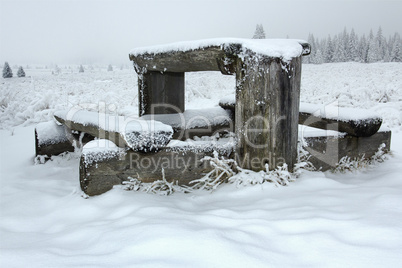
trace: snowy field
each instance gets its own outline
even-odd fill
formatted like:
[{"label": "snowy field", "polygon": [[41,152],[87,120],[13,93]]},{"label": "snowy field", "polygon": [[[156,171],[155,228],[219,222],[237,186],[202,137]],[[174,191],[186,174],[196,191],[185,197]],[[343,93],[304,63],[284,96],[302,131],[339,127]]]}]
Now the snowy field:
[{"label": "snowy field", "polygon": [[[296,181],[285,187],[276,187],[272,184],[237,188],[232,184],[223,185],[213,192],[199,191],[189,194],[175,193],[169,197],[123,190],[120,186],[102,195],[85,199],[81,197],[78,178],[79,156],[72,154],[56,157],[42,165],[34,165],[34,139],[33,130],[36,123],[49,120],[55,110],[68,108],[77,105],[105,103],[108,108],[122,115],[137,114],[137,79],[132,68],[107,72],[106,68],[90,70],[80,73],[62,68],[62,74],[52,75],[51,69],[25,69],[27,78],[0,79],[0,267],[268,267],[400,267],[402,258],[402,63],[361,64],[357,63],[338,63],[340,64],[303,65],[301,100],[305,102],[324,103],[338,102],[340,106],[368,108],[383,116],[385,125],[392,129],[391,153],[386,161],[361,170],[348,173],[314,172],[304,171]],[[218,73],[193,73],[186,76],[186,108],[216,107],[220,98],[234,92],[235,78]]]}]

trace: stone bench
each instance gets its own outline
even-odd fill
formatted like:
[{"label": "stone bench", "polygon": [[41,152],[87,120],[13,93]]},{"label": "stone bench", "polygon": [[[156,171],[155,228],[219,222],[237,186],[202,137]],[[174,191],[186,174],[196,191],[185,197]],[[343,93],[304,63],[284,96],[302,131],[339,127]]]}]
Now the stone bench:
[{"label": "stone bench", "polygon": [[[376,113],[366,109],[341,107],[334,105],[321,105],[301,102],[299,109],[299,124],[305,125],[316,128],[327,130],[333,130],[346,133],[349,135],[359,137],[369,137],[377,133],[381,126],[382,122],[382,118]],[[219,105],[223,108],[235,112],[236,99],[235,95],[227,95],[219,101]]]},{"label": "stone bench", "polygon": [[[356,112],[337,109],[338,117],[320,113],[323,108],[312,105],[300,104],[301,56],[310,54],[310,45],[302,41],[289,40],[212,39],[133,49],[129,56],[138,75],[139,118],[131,118],[129,122],[118,116],[105,116],[105,125],[100,119],[100,114],[82,111],[56,113],[55,118],[65,126],[56,126],[55,139],[66,145],[66,138],[57,136],[64,130],[77,132],[81,137],[83,133],[102,139],[93,141],[84,146],[80,164],[80,181],[82,190],[89,195],[100,194],[130,178],[136,178],[145,182],[151,182],[163,178],[183,184],[202,177],[212,169],[210,164],[200,160],[206,156],[212,156],[214,151],[235,160],[240,167],[257,171],[264,170],[267,163],[271,170],[286,162],[291,172],[297,162],[298,142],[302,142],[312,156],[311,160],[316,168],[323,170],[334,167],[343,156],[356,157],[373,155],[382,142],[389,151],[391,132],[381,129],[381,118],[367,114],[357,118],[347,116]],[[220,71],[223,75],[236,75],[236,92],[231,103],[221,102],[221,108],[204,110],[185,110],[185,73],[195,71]],[[178,141],[204,135],[211,136],[225,131],[234,133],[230,142],[218,142]],[[324,129],[325,134],[306,134],[305,130],[299,132],[299,123]],[[43,139],[44,127],[37,134],[38,144],[45,146],[51,143]],[[124,128],[110,128],[114,121]],[[147,127],[143,130],[141,122]]]}]

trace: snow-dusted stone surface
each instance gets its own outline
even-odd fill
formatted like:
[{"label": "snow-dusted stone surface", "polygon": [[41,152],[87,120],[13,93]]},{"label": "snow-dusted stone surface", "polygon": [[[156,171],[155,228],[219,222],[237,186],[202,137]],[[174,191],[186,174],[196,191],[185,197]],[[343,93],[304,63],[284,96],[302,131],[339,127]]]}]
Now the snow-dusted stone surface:
[{"label": "snow-dusted stone surface", "polygon": [[[345,135],[345,133],[339,133],[337,136],[335,131],[325,131],[327,135],[319,135],[319,132],[309,130],[305,131],[299,136],[299,140],[305,150],[310,153],[310,157],[308,160],[313,165],[315,169],[323,171],[330,170],[334,170],[339,164],[342,159],[347,158],[353,160],[357,160],[368,159],[376,154],[381,146],[385,152],[389,152],[391,149],[391,131],[384,128],[369,137],[358,137],[349,135]],[[328,132],[329,132],[336,135],[328,135]]]},{"label": "snow-dusted stone surface", "polygon": [[79,110],[76,111],[72,110],[68,111],[65,110],[61,111],[56,111],[53,116],[61,123],[74,130],[87,133],[95,137],[103,139],[109,139],[120,147],[128,146],[134,150],[149,151],[155,150],[166,145],[170,140],[173,134],[173,130],[170,126],[154,120],[145,120],[137,118],[109,115],[101,113]]},{"label": "snow-dusted stone surface", "polygon": [[155,120],[170,126],[174,129],[174,133],[173,138],[183,140],[197,136],[205,136],[212,135],[216,132],[228,130],[233,132],[233,113],[229,110],[224,109],[220,107],[213,107],[215,108],[203,109],[191,109],[187,110],[182,113],[172,114],[161,114],[145,115],[140,118],[147,120]]},{"label": "snow-dusted stone surface", "polygon": [[89,165],[95,163],[104,161],[112,158],[119,157],[124,157],[126,150],[119,147],[110,140],[102,139],[97,139],[88,143],[83,146],[82,155],[83,160],[85,165]]},{"label": "snow-dusted stone surface", "polygon": [[216,39],[210,39],[180,42],[176,43],[145,47],[136,48],[132,50],[129,55],[135,66],[137,73],[142,74],[148,71],[175,72],[210,71],[220,71],[226,74],[233,74],[234,72],[232,64],[234,59],[238,58],[243,59],[251,54],[260,57],[278,58],[283,62],[289,62],[294,58],[310,54],[310,46],[306,42],[301,40],[279,39],[250,39],[228,38],[218,38]]},{"label": "snow-dusted stone surface", "polygon": [[[109,140],[101,139],[97,140],[94,140],[86,144],[83,148],[80,164],[80,185],[82,190],[89,195],[95,195],[103,193],[113,188],[113,186],[121,183],[122,181],[119,176],[114,176],[120,171],[117,169],[105,171],[102,167],[102,163],[115,160],[122,162],[126,155],[127,150],[119,147]],[[93,176],[90,177],[91,173],[87,168],[89,167],[93,167],[97,170],[102,172],[96,177],[94,184]],[[98,170],[98,163],[101,163],[101,165]]]},{"label": "snow-dusted stone surface", "polygon": [[208,142],[183,143],[179,141],[155,152],[151,153],[146,153],[130,150],[124,150],[116,146],[108,141],[102,140],[100,144],[95,144],[96,140],[90,143],[90,147],[85,147],[80,163],[80,182],[81,188],[88,196],[100,195],[112,189],[114,185],[119,185],[124,181],[134,178],[142,182],[153,182],[164,179],[182,185],[187,185],[193,180],[200,179],[213,169],[208,161],[201,160],[207,156],[212,157],[215,149],[228,157],[233,151],[232,143],[221,141],[218,145]]},{"label": "snow-dusted stone surface", "polygon": [[230,38],[217,38],[215,39],[206,39],[200,40],[179,42],[168,44],[144,47],[135,48],[130,51],[130,55],[135,57],[141,55],[153,55],[174,52],[183,52],[206,49],[210,47],[219,47],[224,49],[234,45],[240,46],[240,53],[244,52],[247,50],[253,51],[259,54],[270,57],[279,57],[289,61],[292,58],[300,56],[308,51],[303,51],[302,44],[308,43],[302,40],[282,39],[252,39]]},{"label": "snow-dusted stone surface", "polygon": [[234,110],[235,108],[236,100],[236,96],[235,94],[231,94],[226,96],[225,96],[219,100],[219,105],[223,108],[230,109]]},{"label": "snow-dusted stone surface", "polygon": [[37,141],[39,146],[53,144],[64,142],[69,140],[68,139],[65,127],[61,125],[57,125],[55,121],[48,121],[50,122],[46,122],[40,123],[36,125],[35,129],[37,136]]},{"label": "snow-dusted stone surface", "polygon": [[230,138],[220,138],[216,139],[215,137],[207,137],[209,136],[199,138],[192,140],[181,141],[177,140],[171,140],[167,146],[166,150],[174,152],[185,152],[189,151],[197,153],[202,153],[206,152],[210,153],[214,151],[218,152],[220,155],[229,156],[235,152],[236,144],[233,132]]},{"label": "snow-dusted stone surface", "polygon": [[[326,105],[313,104],[304,102],[301,102],[299,109],[299,124],[307,125],[316,128],[327,130],[332,130],[336,132],[343,132],[355,136],[370,136],[376,133],[380,129],[382,122],[382,117],[377,113],[371,110],[358,108],[340,107],[333,103]],[[235,109],[236,99],[235,94],[231,94],[219,99],[219,105],[223,108],[233,110]],[[335,133],[329,132],[329,136]]]},{"label": "snow-dusted stone surface", "polygon": [[320,105],[301,102],[299,110],[299,123],[317,128],[334,130],[347,133],[350,135],[361,137],[367,137],[373,135],[380,129],[382,122],[381,116],[374,112],[367,109],[340,107],[335,104],[324,105]]},{"label": "snow-dusted stone surface", "polygon": [[381,116],[377,113],[373,111],[365,109],[357,108],[340,107],[332,104],[326,105],[321,105],[302,102],[300,104],[300,112],[307,113],[314,115],[314,116],[346,122],[350,121],[354,121],[363,123],[366,121],[371,120],[373,121],[382,120]]},{"label": "snow-dusted stone surface", "polygon": [[49,157],[53,155],[57,155],[64,152],[71,152],[75,150],[71,143],[67,135],[67,129],[62,125],[57,125],[55,121],[50,121],[37,124],[35,128],[35,156],[45,156]]},{"label": "snow-dusted stone surface", "polygon": [[347,135],[347,133],[333,130],[328,130],[311,127],[299,124],[298,129],[298,135],[299,141],[303,139],[303,138],[320,137],[343,137]]}]

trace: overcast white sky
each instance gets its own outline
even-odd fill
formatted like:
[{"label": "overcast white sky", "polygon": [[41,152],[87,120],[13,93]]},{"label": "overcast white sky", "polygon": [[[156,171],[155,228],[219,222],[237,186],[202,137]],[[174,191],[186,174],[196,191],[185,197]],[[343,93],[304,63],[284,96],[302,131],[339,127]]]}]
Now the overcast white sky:
[{"label": "overcast white sky", "polygon": [[221,37],[230,37],[251,38],[257,24],[263,24],[267,38],[289,38],[307,39],[309,32],[318,37],[337,34],[346,26],[349,31],[353,27],[358,34],[368,33],[372,29],[376,32],[381,25],[385,36],[400,32],[402,27],[402,0],[274,0],[178,0],[174,1],[150,0],[146,1],[101,0],[94,1],[88,0],[0,0],[0,62],[7,61],[11,64],[40,63],[45,64],[84,63],[110,63],[114,64],[129,63],[128,53],[134,47],[188,40]]}]

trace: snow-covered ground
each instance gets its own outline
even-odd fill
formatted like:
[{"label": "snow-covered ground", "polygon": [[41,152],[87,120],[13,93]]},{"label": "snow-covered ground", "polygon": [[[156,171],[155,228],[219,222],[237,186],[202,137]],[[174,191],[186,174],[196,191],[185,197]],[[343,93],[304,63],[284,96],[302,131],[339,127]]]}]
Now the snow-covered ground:
[{"label": "snow-covered ground", "polygon": [[[199,191],[190,194],[176,193],[169,197],[124,190],[118,187],[102,195],[85,199],[81,197],[78,180],[78,157],[73,154],[57,157],[43,165],[33,165],[34,141],[33,131],[35,123],[49,120],[55,109],[65,109],[78,104],[89,103],[95,106],[104,101],[108,108],[124,115],[137,114],[137,81],[133,70],[88,70],[83,73],[71,73],[69,69],[58,75],[52,75],[49,69],[26,69],[27,78],[0,79],[0,267],[122,267],[383,267],[399,267],[402,259],[402,64],[394,63],[362,64],[352,63],[339,64],[303,65],[301,101],[317,103],[339,102],[341,106],[368,108],[383,115],[384,122],[392,131],[392,153],[387,161],[365,169],[345,174],[304,171],[296,181],[285,187],[276,187],[271,184],[237,188],[232,184],[223,185],[213,192]],[[234,78],[216,73],[193,73],[186,76],[187,108],[216,107],[220,98],[234,91]]]}]

